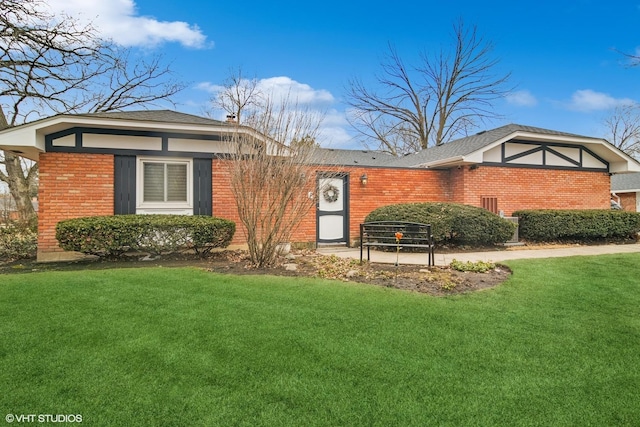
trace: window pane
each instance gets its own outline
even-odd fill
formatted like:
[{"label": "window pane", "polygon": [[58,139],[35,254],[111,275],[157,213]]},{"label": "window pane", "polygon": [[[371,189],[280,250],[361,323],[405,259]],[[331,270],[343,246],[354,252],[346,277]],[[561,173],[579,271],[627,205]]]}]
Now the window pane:
[{"label": "window pane", "polygon": [[185,202],[187,201],[187,164],[167,164],[167,201],[174,202],[178,201]]},{"label": "window pane", "polygon": [[144,172],[143,181],[144,179],[143,198],[144,202],[160,202],[164,201],[164,164],[158,163],[143,163]]}]

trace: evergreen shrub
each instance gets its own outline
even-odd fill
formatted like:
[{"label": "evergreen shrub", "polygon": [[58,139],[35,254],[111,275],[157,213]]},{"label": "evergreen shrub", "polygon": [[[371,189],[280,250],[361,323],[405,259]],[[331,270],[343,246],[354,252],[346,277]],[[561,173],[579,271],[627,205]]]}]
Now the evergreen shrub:
[{"label": "evergreen shrub", "polygon": [[0,259],[10,261],[21,259],[35,258],[37,249],[37,232],[34,227],[22,226],[15,224],[8,224],[0,228]]},{"label": "evergreen shrub", "polygon": [[522,210],[513,213],[519,218],[519,232],[521,238],[532,241],[583,240],[594,240],[612,238],[626,238],[636,236],[640,230],[640,213],[615,210]]},{"label": "evergreen shrub", "polygon": [[129,251],[146,252],[153,254],[169,253],[184,250],[193,250],[199,254],[205,254],[216,248],[223,248],[229,245],[235,232],[235,222],[215,217],[178,215],[157,215],[122,215],[75,218],[59,222],[56,227],[56,237],[62,249],[102,256],[117,256]]},{"label": "evergreen shrub", "polygon": [[431,225],[435,243],[445,244],[483,246],[492,245],[505,242],[512,238],[516,228],[515,224],[482,208],[453,203],[407,203],[380,207],[367,215],[364,222],[381,221],[401,221],[422,223]]}]

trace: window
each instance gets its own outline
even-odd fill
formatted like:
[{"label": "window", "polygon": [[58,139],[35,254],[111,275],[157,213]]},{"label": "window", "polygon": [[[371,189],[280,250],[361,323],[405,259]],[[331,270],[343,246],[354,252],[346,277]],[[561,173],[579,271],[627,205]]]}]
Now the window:
[{"label": "window", "polygon": [[169,213],[186,213],[185,210],[192,209],[191,196],[192,192],[191,165],[192,161],[184,159],[159,159],[139,158],[138,168],[139,196],[137,212],[144,213],[162,212]]}]

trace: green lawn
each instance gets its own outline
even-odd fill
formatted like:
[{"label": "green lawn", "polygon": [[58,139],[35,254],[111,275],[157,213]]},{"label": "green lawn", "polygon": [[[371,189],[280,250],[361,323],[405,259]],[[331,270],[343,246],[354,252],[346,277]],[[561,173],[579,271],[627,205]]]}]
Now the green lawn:
[{"label": "green lawn", "polygon": [[72,272],[51,272],[0,276],[0,414],[81,414],[82,425],[117,426],[307,426],[400,426],[639,425],[640,414],[640,254],[509,262],[515,275],[499,288],[471,294],[442,298],[365,285],[278,277],[226,276],[193,269],[130,269]]}]

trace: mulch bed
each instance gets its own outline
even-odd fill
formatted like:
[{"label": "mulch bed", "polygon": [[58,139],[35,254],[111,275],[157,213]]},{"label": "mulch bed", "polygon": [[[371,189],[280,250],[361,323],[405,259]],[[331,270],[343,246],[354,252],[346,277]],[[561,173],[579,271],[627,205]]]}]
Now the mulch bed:
[{"label": "mulch bed", "polygon": [[166,267],[180,267],[191,266],[213,272],[227,274],[246,274],[259,275],[263,274],[293,277],[312,277],[368,284],[442,296],[476,291],[493,287],[500,284],[510,277],[511,271],[505,266],[499,265],[485,273],[457,271],[447,267],[430,267],[415,265],[401,265],[397,267],[390,264],[369,263],[359,264],[358,260],[341,258],[331,255],[319,255],[315,251],[293,251],[287,257],[281,257],[277,265],[270,268],[254,268],[250,264],[245,251],[226,251],[214,253],[202,258],[187,254],[175,254],[154,258],[142,256],[129,256],[116,259],[96,259],[71,262],[37,263],[33,260],[23,260],[0,263],[0,274],[9,274],[50,271],[92,270],[114,268],[139,268],[159,266]]}]

